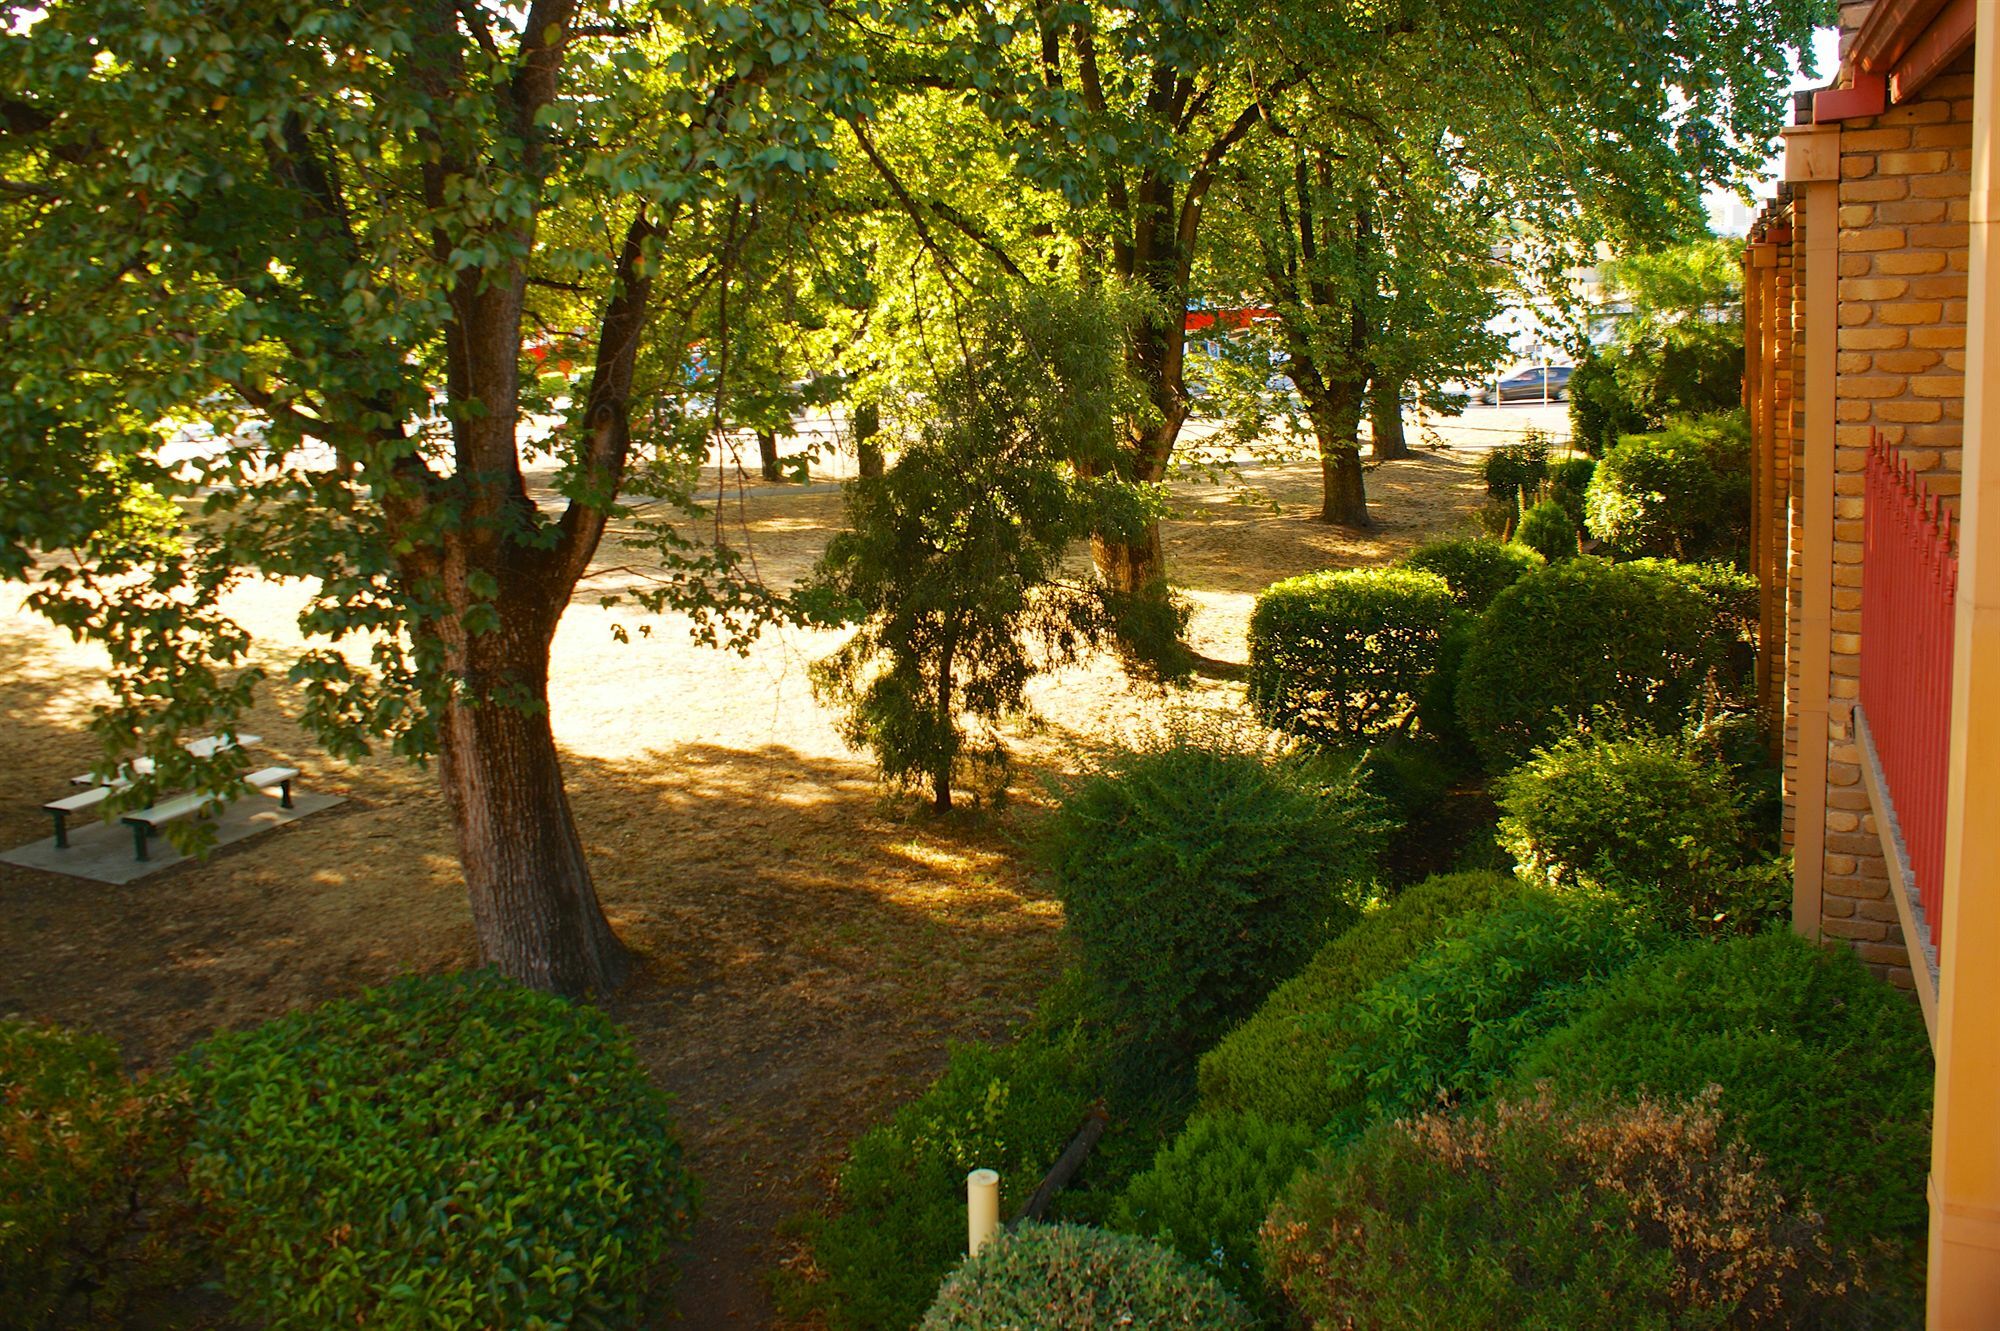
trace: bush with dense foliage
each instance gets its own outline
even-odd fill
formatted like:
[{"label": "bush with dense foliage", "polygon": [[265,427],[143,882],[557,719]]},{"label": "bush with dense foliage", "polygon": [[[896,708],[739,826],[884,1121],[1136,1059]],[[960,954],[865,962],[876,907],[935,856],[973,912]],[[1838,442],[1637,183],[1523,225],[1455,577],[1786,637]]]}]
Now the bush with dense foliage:
[{"label": "bush with dense foliage", "polygon": [[1538,747],[1558,739],[1603,710],[1634,725],[1678,731],[1707,684],[1728,671],[1735,626],[1718,622],[1708,597],[1659,566],[1616,565],[1594,557],[1580,557],[1533,572],[1499,595],[1474,627],[1458,682],[1459,715],[1490,771],[1505,771]]},{"label": "bush with dense foliage", "polygon": [[0,1323],[27,1328],[119,1324],[127,1295],[137,1287],[173,1279],[181,1262],[174,1224],[162,1216],[185,1123],[184,1101],[170,1080],[135,1085],[124,1076],[115,1046],[100,1037],[15,1022],[0,1022]]},{"label": "bush with dense foliage", "polygon": [[1478,614],[1503,590],[1545,562],[1537,553],[1521,545],[1476,537],[1446,537],[1426,542],[1400,561],[1403,567],[1437,574],[1445,580],[1456,603],[1463,609]]},{"label": "bush with dense foliage", "polygon": [[1744,931],[1765,924],[1767,901],[1743,901],[1749,841],[1731,773],[1704,748],[1680,737],[1589,731],[1565,737],[1496,781],[1500,839],[1525,874],[1558,888],[1580,886],[1612,892],[1648,907],[1669,927],[1685,932]]},{"label": "bush with dense foliage", "polygon": [[1824,950],[1784,929],[1717,943],[1690,942],[1632,967],[1597,993],[1587,1011],[1524,1054],[1512,1076],[1520,1089],[1545,1081],[1567,1098],[1644,1093],[1677,1100],[1720,1085],[1719,1109],[1730,1127],[1769,1162],[1771,1176],[1826,1214],[1830,1234],[1858,1248],[1878,1238],[1923,1244],[1932,1062],[1924,1024],[1916,1005],[1872,976],[1846,948]]},{"label": "bush with dense foliage", "polygon": [[1619,381],[1615,360],[1595,351],[1577,362],[1567,385],[1573,445],[1595,459],[1611,448],[1620,437],[1646,429],[1647,421],[1643,407]]},{"label": "bush with dense foliage", "polygon": [[1820,1315],[1840,1307],[1854,1280],[1854,1263],[1826,1242],[1818,1215],[1788,1197],[1729,1135],[1710,1101],[1579,1104],[1538,1095],[1455,1116],[1435,1112],[1381,1126],[1301,1176],[1269,1219],[1263,1238],[1270,1275],[1312,1328],[1391,1327],[1415,1331],[1679,1331],[1727,1327],[1819,1325]]},{"label": "bush with dense foliage", "polygon": [[1585,521],[1590,533],[1623,557],[1650,555],[1685,560],[1739,557],[1747,545],[1750,511],[1748,426],[1741,412],[1669,421],[1659,432],[1625,436],[1598,463],[1585,495]]},{"label": "bush with dense foliage", "polygon": [[780,1289],[790,1302],[817,1308],[838,1331],[902,1331],[915,1323],[936,1292],[940,1280],[964,1251],[965,1175],[972,1168],[998,1169],[1011,1199],[1017,1203],[1059,1156],[1093,1104],[1104,1062],[1102,1046],[1076,1017],[1073,980],[1065,979],[1052,991],[1036,1021],[1013,1044],[957,1046],[939,1079],[890,1120],[861,1136],[838,1176],[836,1210],[806,1221],[818,1278],[812,1285],[793,1281]]},{"label": "bush with dense foliage", "polygon": [[1522,442],[1490,451],[1482,461],[1481,473],[1489,499],[1510,506],[1517,515],[1526,496],[1538,491],[1547,478],[1552,441],[1545,432],[1531,427],[1524,432]]},{"label": "bush with dense foliage", "polygon": [[1150,1168],[1132,1180],[1113,1215],[1114,1226],[1167,1243],[1188,1260],[1212,1272],[1229,1289],[1254,1309],[1265,1301],[1256,1235],[1272,1204],[1311,1156],[1319,1134],[1298,1123],[1274,1123],[1256,1114],[1222,1113],[1195,1115],[1173,1143],[1161,1150]]},{"label": "bush with dense foliage", "polygon": [[1170,1065],[1184,1066],[1353,921],[1370,886],[1380,833],[1375,808],[1350,766],[1220,733],[1176,732],[1142,749],[1118,755],[1067,788],[1050,823],[1045,850],[1086,972],[1129,1044]]},{"label": "bush with dense foliage", "polygon": [[1272,584],[1259,596],[1249,622],[1249,700],[1262,721],[1278,729],[1321,740],[1373,734],[1400,725],[1409,715],[1431,672],[1440,642],[1456,614],[1449,582],[1438,574],[1407,568],[1339,570],[1291,578]]},{"label": "bush with dense foliage", "polygon": [[362,1324],[385,1331],[500,1326],[614,1327],[632,1324],[658,1282],[669,1251],[690,1229],[691,1186],[665,1096],[651,1086],[626,1037],[601,1012],[479,972],[438,978],[415,977],[207,1042],[184,1065],[197,1118],[189,1156],[190,1184],[214,1225],[224,1285],[246,1312],[274,1330]]},{"label": "bush with dense foliage", "polygon": [[1203,1110],[1254,1114],[1272,1122],[1319,1128],[1331,1121],[1337,1108],[1330,1087],[1330,1068],[1348,1033],[1348,1015],[1360,994],[1406,966],[1458,920],[1514,902],[1530,890],[1508,875],[1481,872],[1438,876],[1410,888],[1365,915],[1342,936],[1324,946],[1300,972],[1273,992],[1258,1011],[1203,1056],[1197,1072]]},{"label": "bush with dense foliage", "polygon": [[1588,893],[1555,894],[1536,889],[1502,907],[1458,919],[1408,965],[1361,993],[1340,1017],[1342,1044],[1332,1057],[1329,1077],[1334,1110],[1329,1133],[1335,1141],[1357,1134],[1374,1122],[1484,1095],[1536,1038],[1564,1024],[1590,1003],[1594,988],[1664,942],[1662,931],[1615,900]]},{"label": "bush with dense foliage", "polygon": [[1540,555],[1549,563],[1573,557],[1579,553],[1579,527],[1571,513],[1560,503],[1552,499],[1545,499],[1528,508],[1521,518],[1515,537],[1516,542]]},{"label": "bush with dense foliage", "polygon": [[1021,1224],[1001,1234],[950,1274],[920,1324],[920,1331],[1121,1331],[1127,1328],[1161,1328],[1165,1331],[1252,1331],[1256,1323],[1242,1307],[1210,1277],[1188,1266],[1172,1252],[1133,1236],[1068,1225]]}]

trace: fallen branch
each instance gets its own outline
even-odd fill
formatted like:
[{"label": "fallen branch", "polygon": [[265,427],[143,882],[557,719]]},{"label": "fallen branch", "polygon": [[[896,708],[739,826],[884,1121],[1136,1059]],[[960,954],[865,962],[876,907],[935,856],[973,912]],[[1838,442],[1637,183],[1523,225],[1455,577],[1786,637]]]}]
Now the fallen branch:
[{"label": "fallen branch", "polygon": [[1096,1142],[1103,1134],[1108,1124],[1108,1117],[1101,1104],[1092,1108],[1072,1140],[1027,1201],[1009,1222],[1009,1228],[1024,1221],[1038,1221],[1056,1196],[1082,1166]]}]

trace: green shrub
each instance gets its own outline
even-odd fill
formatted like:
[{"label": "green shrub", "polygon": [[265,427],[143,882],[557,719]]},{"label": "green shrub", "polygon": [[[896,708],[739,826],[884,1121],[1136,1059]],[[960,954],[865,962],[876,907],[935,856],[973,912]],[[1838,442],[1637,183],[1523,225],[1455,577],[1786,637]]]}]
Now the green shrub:
[{"label": "green shrub", "polygon": [[1445,580],[1457,605],[1475,614],[1483,610],[1500,592],[1545,562],[1536,552],[1521,545],[1480,538],[1441,538],[1422,544],[1400,562],[1404,567],[1437,574]]},{"label": "green shrub", "polygon": [[1711,1102],[1574,1105],[1543,1095],[1456,1117],[1436,1113],[1380,1125],[1354,1145],[1302,1174],[1272,1214],[1263,1236],[1269,1271],[1311,1328],[1400,1327],[1415,1331],[1667,1331],[1756,1326],[1811,1327],[1842,1307],[1854,1276],[1853,1260],[1832,1252],[1811,1209],[1793,1204],[1724,1131]]},{"label": "green shrub", "polygon": [[128,1294],[142,1286],[173,1281],[181,1265],[174,1224],[165,1218],[172,1172],[185,1129],[184,1099],[169,1079],[134,1086],[122,1073],[116,1049],[104,1038],[12,1022],[0,1022],[0,1311],[7,1325],[33,1329],[77,1325],[119,1325]]},{"label": "green shrub", "polygon": [[[1409,964],[1366,990],[1338,1017],[1344,1038],[1330,1060],[1334,1141],[1357,1134],[1373,1122],[1485,1094],[1534,1039],[1568,1021],[1589,1003],[1592,989],[1661,943],[1660,931],[1616,901],[1593,895],[1530,891],[1500,909],[1459,918]],[[1330,1013],[1308,1017],[1308,1024],[1328,1024]]]},{"label": "green shrub", "polygon": [[1332,1120],[1336,1111],[1330,1080],[1331,1064],[1348,1035],[1348,1015],[1361,993],[1406,966],[1455,921],[1517,901],[1529,890],[1509,876],[1485,872],[1436,877],[1410,888],[1365,916],[1341,937],[1323,947],[1299,974],[1275,990],[1253,1017],[1234,1030],[1202,1059],[1197,1072],[1201,1105],[1207,1112],[1253,1114],[1271,1122],[1319,1129]]},{"label": "green shrub", "polygon": [[1768,1160],[1772,1177],[1825,1212],[1830,1234],[1860,1247],[1879,1237],[1923,1244],[1932,1065],[1925,1028],[1915,1004],[1874,978],[1846,948],[1823,950],[1785,930],[1719,943],[1691,942],[1636,965],[1598,992],[1587,1011],[1524,1055],[1512,1077],[1521,1089],[1545,1080],[1563,1097],[1646,1094],[1672,1099],[1693,1096],[1711,1084],[1721,1086],[1720,1111],[1751,1147]]},{"label": "green shrub", "polygon": [[216,1224],[224,1285],[244,1309],[274,1329],[363,1324],[383,1329],[629,1325],[639,1312],[672,1245],[688,1233],[692,1192],[664,1095],[651,1087],[625,1036],[599,1012],[480,973],[436,978],[415,977],[207,1042],[184,1065],[198,1119],[190,1152],[190,1184]]},{"label": "green shrub", "polygon": [[1023,1224],[1001,1234],[951,1274],[921,1322],[921,1331],[1123,1331],[1127,1328],[1180,1328],[1184,1331],[1251,1331],[1256,1323],[1218,1284],[1157,1245],[1133,1237],[1075,1226]]},{"label": "green shrub", "polygon": [[1491,450],[1482,461],[1482,477],[1490,500],[1505,504],[1518,514],[1524,497],[1538,490],[1547,479],[1550,455],[1550,439],[1546,433],[1531,427],[1524,432],[1522,443]]},{"label": "green shrub", "polygon": [[836,1210],[805,1223],[820,1280],[811,1285],[794,1284],[781,1290],[791,1301],[819,1309],[839,1331],[903,1331],[915,1323],[964,1249],[965,1173],[974,1168],[996,1168],[1012,1203],[1024,1200],[1079,1127],[1096,1095],[1104,1050],[1083,1026],[1052,1019],[1041,1020],[1013,1044],[956,1046],[942,1076],[888,1122],[863,1134],[838,1176]]},{"label": "green shrub", "polygon": [[1619,382],[1613,360],[1594,353],[1577,363],[1567,384],[1573,444],[1594,459],[1613,447],[1620,437],[1644,429],[1647,423],[1643,407]]},{"label": "green shrub", "polygon": [[1594,476],[1597,464],[1593,458],[1587,457],[1570,457],[1551,464],[1545,491],[1547,497],[1562,506],[1572,517],[1579,531],[1584,527],[1585,499],[1589,483]]},{"label": "green shrub", "polygon": [[1447,580],[1419,569],[1342,570],[1286,579],[1268,587],[1258,599],[1249,624],[1249,698],[1260,719],[1273,727],[1311,738],[1330,739],[1376,733],[1400,725],[1408,716],[1432,669],[1439,643],[1455,613]]},{"label": "green shrub", "polygon": [[1574,517],[1559,503],[1553,500],[1543,500],[1530,507],[1522,516],[1515,539],[1517,543],[1539,554],[1549,563],[1575,557],[1579,552],[1579,529]]},{"label": "green shrub", "polygon": [[1616,565],[1594,557],[1579,557],[1529,574],[1496,598],[1473,630],[1458,684],[1459,715],[1491,771],[1505,771],[1538,747],[1568,734],[1601,709],[1636,725],[1677,731],[1709,680],[1727,668],[1730,639],[1703,595],[1659,568]]},{"label": "green shrub", "polygon": [[1556,887],[1582,886],[1611,892],[1647,906],[1669,927],[1686,933],[1758,929],[1769,919],[1736,898],[1749,857],[1738,798],[1728,769],[1682,738],[1585,732],[1563,738],[1496,782],[1495,793],[1501,809],[1500,840],[1526,875]]},{"label": "green shrub", "polygon": [[1274,1124],[1255,1114],[1198,1114],[1171,1145],[1160,1152],[1150,1169],[1133,1179],[1113,1218],[1116,1227],[1167,1243],[1191,1262],[1210,1271],[1250,1307],[1259,1309],[1265,1300],[1256,1236],[1272,1204],[1312,1154],[1318,1133],[1299,1124]]},{"label": "green shrub", "polygon": [[1623,556],[1655,555],[1684,560],[1739,556],[1747,545],[1749,522],[1749,434],[1742,412],[1670,421],[1658,433],[1627,435],[1601,459],[1586,493],[1586,522],[1591,533]]},{"label": "green shrub", "polygon": [[1239,737],[1177,733],[1143,750],[1122,754],[1068,788],[1050,822],[1046,850],[1065,909],[1066,930],[1077,940],[1086,974],[1134,1046],[1154,1052],[1167,1067],[1184,1066],[1305,962],[1325,939],[1347,928],[1365,897],[1381,828],[1354,772],[1333,762],[1255,747]]}]

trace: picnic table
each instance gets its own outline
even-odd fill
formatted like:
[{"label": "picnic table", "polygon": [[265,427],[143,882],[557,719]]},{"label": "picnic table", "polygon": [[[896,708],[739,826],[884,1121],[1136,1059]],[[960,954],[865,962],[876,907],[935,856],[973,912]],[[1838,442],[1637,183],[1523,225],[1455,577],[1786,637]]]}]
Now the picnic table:
[{"label": "picnic table", "polygon": [[[155,767],[151,759],[141,757],[121,766],[108,782],[100,782],[91,772],[70,778],[72,784],[87,788],[81,793],[47,803],[43,807],[53,818],[55,848],[68,849],[67,820],[70,816],[95,807],[115,793],[130,786],[134,778],[151,774]],[[166,823],[194,814],[209,803],[211,796],[197,792],[172,796],[148,807],[122,815],[121,821],[133,830],[135,859],[149,859],[148,842]],[[298,769],[276,764],[250,773],[244,778],[246,784],[262,789],[278,786],[282,808],[293,808],[291,784],[298,775]],[[248,748],[261,742],[261,736],[240,733],[184,741],[183,746],[193,757],[206,758],[232,748]]]}]

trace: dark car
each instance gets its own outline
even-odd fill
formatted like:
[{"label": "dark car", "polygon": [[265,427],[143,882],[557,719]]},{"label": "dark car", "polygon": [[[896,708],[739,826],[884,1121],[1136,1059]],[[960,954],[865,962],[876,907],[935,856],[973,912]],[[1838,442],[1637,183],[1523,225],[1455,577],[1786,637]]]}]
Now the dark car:
[{"label": "dark car", "polygon": [[1484,403],[1553,402],[1566,400],[1568,382],[1573,368],[1568,366],[1549,366],[1522,371],[1499,381],[1497,388],[1489,386],[1474,399]]}]

